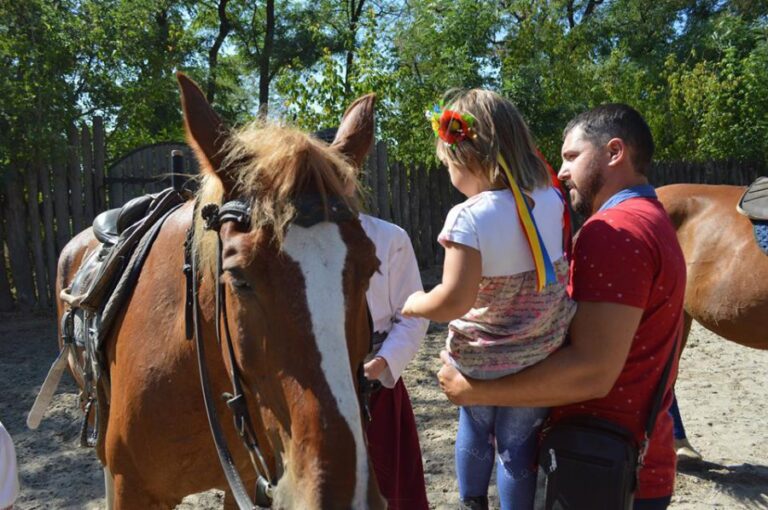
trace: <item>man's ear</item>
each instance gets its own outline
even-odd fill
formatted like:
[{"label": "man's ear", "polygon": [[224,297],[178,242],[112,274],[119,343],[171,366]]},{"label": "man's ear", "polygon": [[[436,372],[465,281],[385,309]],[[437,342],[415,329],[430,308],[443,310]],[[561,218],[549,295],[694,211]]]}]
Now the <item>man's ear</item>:
[{"label": "man's ear", "polygon": [[615,166],[626,162],[629,155],[627,146],[623,139],[617,137],[609,140],[606,145],[606,149],[609,157],[608,164],[610,166]]}]

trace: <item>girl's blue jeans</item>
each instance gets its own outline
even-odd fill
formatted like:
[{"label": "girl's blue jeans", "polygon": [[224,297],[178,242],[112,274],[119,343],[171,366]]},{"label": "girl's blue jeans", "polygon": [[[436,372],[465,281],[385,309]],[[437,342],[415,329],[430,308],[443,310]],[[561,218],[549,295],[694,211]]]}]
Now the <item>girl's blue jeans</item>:
[{"label": "girl's blue jeans", "polygon": [[497,461],[497,487],[502,510],[532,509],[536,485],[536,457],[538,446],[538,434],[549,412],[549,408],[523,408],[480,406],[461,406],[455,452],[455,458],[460,497],[464,499],[471,497],[486,496],[495,458]]}]

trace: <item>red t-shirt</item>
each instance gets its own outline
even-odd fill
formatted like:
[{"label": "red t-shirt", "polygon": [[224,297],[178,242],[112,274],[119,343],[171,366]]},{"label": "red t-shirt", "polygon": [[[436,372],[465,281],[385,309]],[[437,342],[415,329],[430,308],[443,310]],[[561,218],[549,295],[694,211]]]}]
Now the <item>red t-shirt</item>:
[{"label": "red t-shirt", "polygon": [[[633,198],[592,216],[581,229],[575,242],[571,267],[571,295],[576,302],[611,302],[642,308],[644,312],[624,366],[614,386],[606,397],[552,409],[552,420],[580,414],[590,414],[613,421],[634,432],[639,442],[642,438],[653,396],[676,338],[679,351],[683,319],[683,304],[686,279],[686,265],[672,224],[659,200],[645,198]],[[640,477],[636,498],[658,498],[672,495],[676,463],[673,447],[672,421],[668,411],[672,398],[671,389],[677,374],[676,356]]]}]

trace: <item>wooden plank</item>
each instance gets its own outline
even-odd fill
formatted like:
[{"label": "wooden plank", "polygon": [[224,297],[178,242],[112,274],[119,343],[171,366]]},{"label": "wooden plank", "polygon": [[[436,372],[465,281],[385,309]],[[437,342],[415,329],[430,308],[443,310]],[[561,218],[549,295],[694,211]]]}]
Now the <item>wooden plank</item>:
[{"label": "wooden plank", "polygon": [[71,237],[69,208],[68,205],[68,190],[67,183],[66,168],[60,160],[55,159],[53,166],[54,192],[54,209],[56,224],[56,250],[59,254]]},{"label": "wooden plank", "polygon": [[400,207],[402,218],[402,226],[406,231],[410,231],[411,227],[410,216],[410,201],[408,191],[408,174],[406,165],[398,162],[398,173],[400,177],[399,193],[400,197]]},{"label": "wooden plank", "polygon": [[32,167],[27,169],[26,175],[27,191],[27,202],[29,237],[31,242],[32,256],[34,263],[34,276],[38,307],[49,307],[52,305],[42,241],[43,232],[40,215],[40,208],[38,178],[39,168],[43,164],[38,161]]},{"label": "wooden plank", "polygon": [[[13,310],[14,302],[11,290],[11,286],[7,269],[6,252],[6,238],[4,224],[4,218],[0,218],[0,312],[7,312]],[[4,210],[5,206],[4,186],[0,186],[0,211]]]},{"label": "wooden plank", "polygon": [[82,172],[83,180],[84,210],[84,217],[85,225],[90,225],[94,218],[94,210],[95,192],[93,184],[93,148],[91,142],[91,136],[89,127],[85,124],[83,124],[80,137],[81,145]]},{"label": "wooden plank", "polygon": [[384,220],[391,221],[391,214],[388,179],[389,181],[389,175],[387,151],[387,147],[385,141],[379,141],[376,145],[377,191],[376,195],[377,199],[379,217]]},{"label": "wooden plank", "polygon": [[42,164],[39,169],[39,176],[38,181],[40,189],[43,207],[43,220],[45,256],[49,287],[53,300],[55,300],[55,284],[57,261],[57,257],[58,253],[56,249],[55,238],[54,215],[54,208],[51,190],[50,169],[47,164]]},{"label": "wooden plank", "polygon": [[411,220],[411,227],[409,233],[414,245],[414,250],[419,261],[421,261],[421,250],[422,238],[420,234],[419,209],[418,178],[418,165],[415,165],[410,168],[409,181],[410,214]]},{"label": "wooden plank", "polygon": [[388,164],[390,172],[390,195],[392,199],[392,221],[402,227],[402,214],[401,205],[400,184],[401,172],[399,163],[392,161]]},{"label": "wooden plank", "polygon": [[20,309],[27,311],[35,307],[36,302],[30,256],[26,241],[27,237],[27,219],[25,215],[25,206],[23,196],[23,189],[20,176],[17,168],[10,166],[5,181],[5,193],[4,216],[6,220],[7,243],[11,273],[15,290],[16,302]]},{"label": "wooden plank", "polygon": [[364,166],[364,177],[363,182],[365,189],[365,193],[364,194],[368,212],[372,215],[378,217],[378,210],[377,191],[376,186],[378,182],[377,171],[377,161],[375,148],[369,153]]},{"label": "wooden plank", "polygon": [[418,181],[419,208],[420,234],[423,240],[422,249],[425,267],[433,266],[434,260],[433,239],[431,224],[428,177],[426,166],[419,164]]},{"label": "wooden plank", "polygon": [[102,117],[96,116],[93,120],[93,141],[94,159],[93,163],[94,169],[94,181],[95,194],[94,213],[96,214],[107,209],[106,190],[104,183],[106,150],[105,141],[105,131]]},{"label": "wooden plank", "polygon": [[440,182],[439,169],[432,165],[427,173],[428,187],[429,198],[428,198],[431,233],[431,242],[433,250],[433,263],[438,264],[442,264],[444,252],[440,247],[435,238],[441,230],[443,217],[442,212],[443,208],[440,190]]},{"label": "wooden plank", "polygon": [[83,210],[82,178],[79,159],[79,136],[78,131],[73,124],[68,126],[67,169],[70,197],[69,204],[70,206],[74,233],[79,233],[85,226]]}]

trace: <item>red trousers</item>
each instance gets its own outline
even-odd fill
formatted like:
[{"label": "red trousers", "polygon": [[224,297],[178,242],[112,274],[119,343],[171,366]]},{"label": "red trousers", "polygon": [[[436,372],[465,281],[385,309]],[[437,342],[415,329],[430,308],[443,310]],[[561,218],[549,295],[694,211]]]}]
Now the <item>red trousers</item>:
[{"label": "red trousers", "polygon": [[367,427],[368,449],[381,493],[387,501],[389,510],[429,510],[429,505],[427,500],[421,453],[415,420],[409,396],[403,382],[400,378],[393,389],[383,388],[371,395],[370,401],[371,421]]}]

